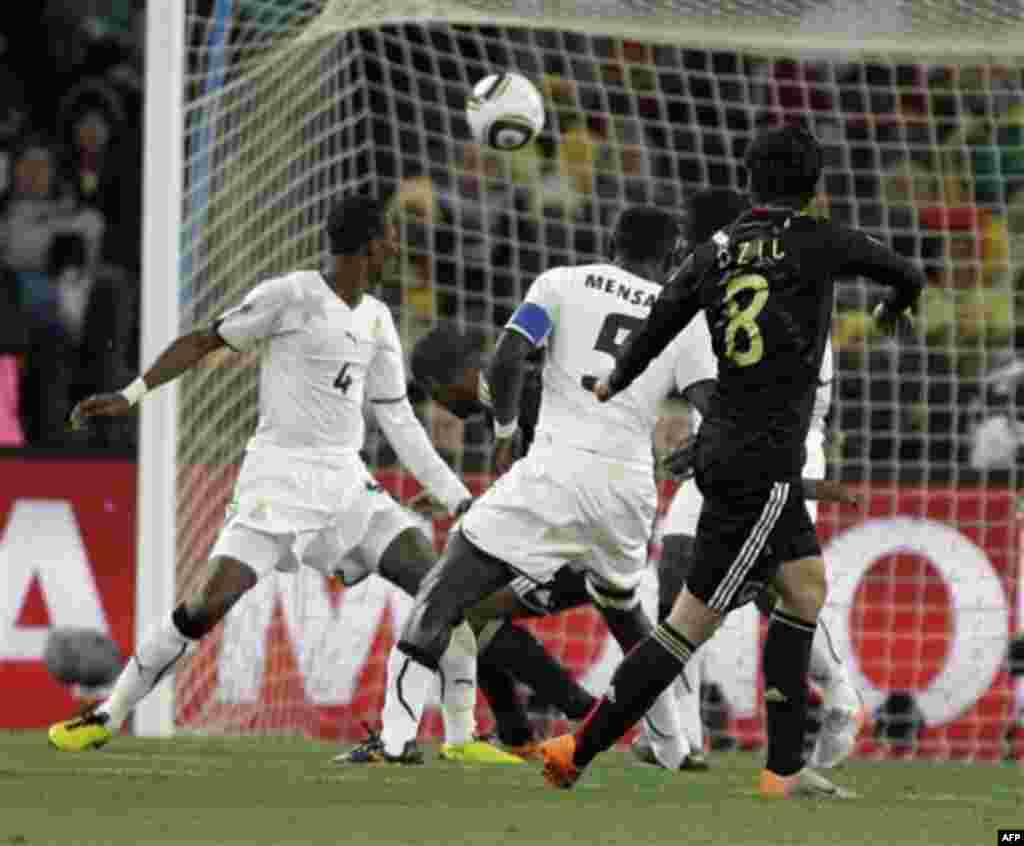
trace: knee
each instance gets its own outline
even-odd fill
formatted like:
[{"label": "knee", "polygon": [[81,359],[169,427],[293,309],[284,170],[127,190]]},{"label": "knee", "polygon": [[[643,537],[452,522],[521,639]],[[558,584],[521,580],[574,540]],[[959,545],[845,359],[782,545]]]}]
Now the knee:
[{"label": "knee", "polygon": [[199,590],[183,604],[189,618],[206,630],[212,629],[244,594],[258,583],[258,576],[247,564],[223,556],[210,562],[207,576]]},{"label": "knee", "polygon": [[[399,648],[419,662],[436,668],[448,647],[453,630],[462,618],[451,603],[445,602],[441,596],[427,589],[421,591],[403,629],[399,643]],[[423,588],[430,588],[426,582]]]}]

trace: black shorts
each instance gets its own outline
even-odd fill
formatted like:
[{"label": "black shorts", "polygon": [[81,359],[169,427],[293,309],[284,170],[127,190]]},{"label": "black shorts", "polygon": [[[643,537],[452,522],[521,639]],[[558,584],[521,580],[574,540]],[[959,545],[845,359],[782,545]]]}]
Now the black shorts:
[{"label": "black shorts", "polygon": [[591,599],[586,588],[585,571],[575,570],[568,566],[562,566],[548,583],[538,584],[524,577],[515,578],[510,584],[521,602],[529,611],[538,616],[554,615],[566,610],[590,603]]},{"label": "black shorts", "polygon": [[791,560],[821,555],[821,551],[814,525],[806,507],[801,483],[797,480],[793,482],[777,482],[761,488],[721,493],[714,490],[704,492],[704,502],[698,524],[693,568],[687,581],[689,591],[716,611],[726,613],[751,601],[772,581],[780,565]]}]

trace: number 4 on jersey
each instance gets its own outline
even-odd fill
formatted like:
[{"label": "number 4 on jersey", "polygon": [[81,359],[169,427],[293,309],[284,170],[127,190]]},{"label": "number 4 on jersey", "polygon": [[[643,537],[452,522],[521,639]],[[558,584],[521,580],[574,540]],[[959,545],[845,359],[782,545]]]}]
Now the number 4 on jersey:
[{"label": "number 4 on jersey", "polygon": [[347,362],[343,364],[332,386],[342,391],[342,393],[347,394],[348,389],[353,381],[351,376],[347,373],[351,364]]}]

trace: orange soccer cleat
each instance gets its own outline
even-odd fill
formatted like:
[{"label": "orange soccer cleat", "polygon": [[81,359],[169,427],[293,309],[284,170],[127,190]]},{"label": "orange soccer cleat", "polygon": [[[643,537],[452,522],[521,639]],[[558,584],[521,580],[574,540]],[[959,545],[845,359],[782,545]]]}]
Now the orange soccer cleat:
[{"label": "orange soccer cleat", "polygon": [[544,763],[543,771],[545,780],[553,787],[568,789],[572,787],[581,775],[573,761],[576,747],[576,738],[571,734],[565,734],[540,743],[539,750]]},{"label": "orange soccer cleat", "polygon": [[790,776],[781,776],[766,769],[761,771],[760,792],[763,797],[773,798],[851,799],[857,798],[855,794],[834,784],[810,768],[805,768]]}]

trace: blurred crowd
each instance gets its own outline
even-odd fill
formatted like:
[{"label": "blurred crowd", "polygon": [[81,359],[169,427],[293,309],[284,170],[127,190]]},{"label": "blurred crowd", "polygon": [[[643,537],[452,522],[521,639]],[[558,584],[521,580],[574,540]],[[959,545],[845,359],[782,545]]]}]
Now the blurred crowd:
[{"label": "blurred crowd", "polygon": [[70,408],[80,397],[117,383],[137,367],[141,220],[142,14],[133,0],[79,2],[45,1],[38,14],[12,17],[0,39],[0,446],[31,446],[51,449],[108,448],[130,451],[135,441],[131,424],[101,424],[89,432],[69,433],[64,425]]},{"label": "blurred crowd", "polygon": [[[483,345],[492,341],[536,274],[550,266],[594,260],[606,253],[606,232],[622,207],[647,202],[682,211],[687,194],[708,186],[742,186],[742,153],[753,131],[796,117],[809,121],[826,151],[826,175],[813,211],[866,229],[924,265],[929,279],[915,336],[896,343],[874,336],[868,316],[879,292],[853,279],[841,285],[834,328],[836,367],[831,456],[846,478],[963,481],[1015,473],[1024,440],[1024,263],[1024,76],[1020,67],[773,59],[678,46],[654,46],[607,37],[538,30],[409,25],[368,30],[344,36],[344,51],[360,51],[359,79],[332,97],[333,120],[369,117],[372,178],[400,228],[403,246],[383,291],[399,318],[407,348],[439,319],[480,330]],[[141,105],[142,17],[139,0],[45,0],[41,16],[11,25],[0,47],[0,287],[0,442],[7,445],[133,448],[133,425],[117,423],[79,434],[65,432],[65,415],[79,396],[129,379],[137,369],[141,215]],[[536,142],[513,154],[500,154],[472,143],[462,113],[469,85],[497,68],[515,68],[536,81],[547,102],[548,125]],[[486,432],[451,418],[422,398],[439,443],[465,471],[485,470]]]}]

